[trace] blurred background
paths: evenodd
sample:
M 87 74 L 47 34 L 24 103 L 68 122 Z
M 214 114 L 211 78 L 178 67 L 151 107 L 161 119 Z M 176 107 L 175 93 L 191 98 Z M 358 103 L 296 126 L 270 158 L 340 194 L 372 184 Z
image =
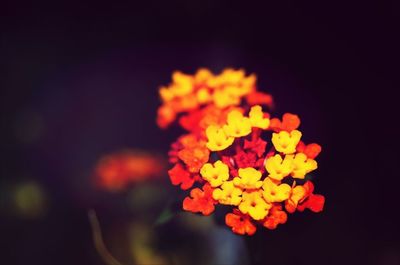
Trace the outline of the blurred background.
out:
M 383 264 L 400 264 L 399 216 L 398 123 L 398 97 L 394 95 L 398 88 L 399 4 L 394 1 L 365 2 L 341 1 L 328 2 L 312 1 L 308 2 L 286 1 L 265 2 L 205 1 L 132 1 L 127 4 L 97 2 L 93 3 L 51 2 L 47 3 L 6 1 L 0 7 L 0 114 L 0 220 L 1 264 L 105 264 L 93 242 L 87 210 L 94 209 L 100 223 L 105 243 L 113 256 L 123 264 Z M 320 214 L 305 213 L 290 215 L 287 223 L 272 231 L 261 229 L 250 240 L 234 235 L 216 218 L 180 213 L 175 201 L 183 193 L 170 185 L 166 173 L 166 152 L 178 133 L 176 129 L 160 130 L 155 123 L 159 86 L 168 84 L 173 70 L 193 73 L 198 67 L 207 67 L 217 73 L 226 67 L 243 68 L 249 73 L 257 73 L 259 90 L 273 94 L 276 105 L 274 115 L 290 112 L 300 114 L 305 140 L 320 143 L 323 148 L 315 181 L 317 193 L 326 195 L 325 211 Z M 149 176 L 141 174 L 145 169 L 129 167 L 133 158 L 157 164 Z M 125 176 L 115 182 L 113 176 L 116 170 Z

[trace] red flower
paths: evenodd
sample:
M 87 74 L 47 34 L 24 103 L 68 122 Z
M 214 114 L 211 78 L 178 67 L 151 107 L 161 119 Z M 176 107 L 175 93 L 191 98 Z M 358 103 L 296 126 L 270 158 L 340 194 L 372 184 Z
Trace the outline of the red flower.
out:
M 270 128 L 277 132 L 284 130 L 283 131 L 291 132 L 293 130 L 297 129 L 300 125 L 300 120 L 298 116 L 294 114 L 289 113 L 285 113 L 282 118 L 282 120 L 281 122 L 278 118 L 274 118 L 270 120 Z
M 177 163 L 179 161 L 178 152 L 182 149 L 182 145 L 179 140 L 177 140 L 171 144 L 171 148 L 169 152 L 168 151 L 169 162 L 173 164 Z
M 301 212 L 305 210 L 307 208 L 312 211 L 315 212 L 321 212 L 323 209 L 325 201 L 325 197 L 322 195 L 317 194 L 313 194 L 314 186 L 312 182 L 311 181 L 307 181 L 303 186 L 306 190 L 306 195 L 304 200 L 298 205 L 297 209 Z
M 174 110 L 169 106 L 165 105 L 160 107 L 157 112 L 158 113 L 157 118 L 157 123 L 159 127 L 164 129 L 167 128 L 170 123 L 172 123 L 176 116 L 176 114 Z
M 198 146 L 193 147 L 189 148 L 185 148 L 180 151 L 179 150 L 178 156 L 187 166 L 189 171 L 193 173 L 195 173 L 199 172 L 201 168 L 204 164 L 208 162 L 209 158 L 209 151 L 206 147 L 199 144 Z
M 182 136 L 175 142 L 171 146 L 171 148 L 168 154 L 170 163 L 174 164 L 181 160 L 187 166 L 187 170 L 192 173 L 198 173 L 201 167 L 209 160 L 209 156 L 210 152 L 205 146 L 206 142 L 194 134 L 187 134 Z
M 194 132 L 199 130 L 200 129 L 199 125 L 201 120 L 202 120 L 204 115 L 202 110 L 193 110 L 193 111 L 181 117 L 180 116 L 179 123 L 182 127 L 188 131 Z
M 265 105 L 272 109 L 273 105 L 273 97 L 269 94 L 257 91 L 254 91 L 247 95 L 246 99 L 248 103 L 250 106 L 257 105 Z
M 304 142 L 300 141 L 297 146 L 296 149 L 297 152 L 299 152 L 303 153 L 309 158 L 313 159 L 317 157 L 321 151 L 321 146 L 315 143 L 305 145 Z
M 321 212 L 323 209 L 325 201 L 325 197 L 323 195 L 315 194 L 310 194 L 310 195 L 302 204 L 298 205 L 297 209 L 301 212 L 305 210 L 307 208 L 312 211 L 315 212 Z
M 178 163 L 171 169 L 168 172 L 171 181 L 173 185 L 180 185 L 181 189 L 186 190 L 192 187 L 195 180 L 188 171 L 185 170 L 182 165 Z
M 228 165 L 230 173 L 233 177 L 237 177 L 238 175 L 238 171 L 235 165 L 235 161 L 233 157 L 229 156 L 222 156 L 222 158 L 221 159 L 224 164 Z
M 234 157 L 237 167 L 239 168 L 254 167 L 256 162 L 256 160 L 257 158 L 255 153 L 249 152 L 248 153 L 241 150 L 242 151 L 237 152 L 237 153 Z
M 231 227 L 233 232 L 237 234 L 244 235 L 244 234 L 253 235 L 256 231 L 256 226 L 250 221 L 250 217 L 241 213 L 238 209 L 234 209 L 233 213 L 228 213 L 225 218 L 225 221 L 228 226 Z
M 254 139 L 253 138 L 250 142 L 249 140 L 245 139 L 244 144 L 244 149 L 248 149 L 253 152 L 256 153 L 260 158 L 264 153 L 266 148 L 267 142 L 262 140 L 262 139 L 258 137 Z
M 216 125 L 225 124 L 226 120 L 227 113 L 232 109 L 228 108 L 223 110 L 216 107 L 212 105 L 210 105 L 204 108 L 194 110 L 184 115 L 179 118 L 179 124 L 187 131 L 201 135 L 204 134 L 205 129 L 210 125 Z
M 278 224 L 282 224 L 286 223 L 287 219 L 287 215 L 285 211 L 282 210 L 282 205 L 278 204 L 274 204 L 272 208 L 269 211 L 269 213 L 265 220 L 264 219 L 263 225 L 267 228 L 273 230 L 274 228 L 275 230 L 278 225 Z
M 119 190 L 125 188 L 129 184 L 142 181 L 161 176 L 164 169 L 164 161 L 157 155 L 138 150 L 133 150 L 129 151 L 122 151 L 113 153 L 102 157 L 96 165 L 95 174 L 96 180 L 101 187 L 110 190 Z
M 266 171 L 265 170 L 263 166 L 264 164 L 264 158 L 257 159 L 257 157 L 255 153 L 249 152 L 239 151 L 234 157 L 233 155 L 234 160 L 236 163 L 237 168 L 233 169 L 237 171 L 240 168 L 244 168 L 251 167 L 259 169 L 262 172 Z
M 209 215 L 214 211 L 216 202 L 212 197 L 213 190 L 209 184 L 208 183 L 203 186 L 203 190 L 196 188 L 192 189 L 190 193 L 190 197 L 186 197 L 183 202 L 183 208 L 184 210 L 196 213 L 199 212 L 203 214 L 204 215 Z

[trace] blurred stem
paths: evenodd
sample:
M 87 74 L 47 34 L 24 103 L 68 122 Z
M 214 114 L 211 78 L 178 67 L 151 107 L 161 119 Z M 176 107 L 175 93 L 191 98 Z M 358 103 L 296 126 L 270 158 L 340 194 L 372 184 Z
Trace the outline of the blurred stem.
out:
M 106 247 L 104 243 L 100 226 L 96 213 L 93 209 L 92 209 L 88 211 L 88 216 L 92 231 L 94 245 L 98 253 L 103 260 L 107 265 L 123 265 L 113 257 Z

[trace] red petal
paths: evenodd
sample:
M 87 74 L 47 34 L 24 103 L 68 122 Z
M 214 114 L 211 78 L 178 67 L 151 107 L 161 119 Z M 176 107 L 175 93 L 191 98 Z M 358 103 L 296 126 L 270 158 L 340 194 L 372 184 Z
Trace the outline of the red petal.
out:
M 267 142 L 259 138 L 257 138 L 250 141 L 249 142 L 246 138 L 244 144 L 244 149 L 249 149 L 253 152 L 255 152 L 260 158 L 264 153 L 266 148 Z
M 203 190 L 196 188 L 192 189 L 190 193 L 190 197 L 186 197 L 183 202 L 183 208 L 184 210 L 196 213 L 201 213 L 204 215 L 208 215 L 212 213 L 214 211 L 216 202 L 213 200 L 212 195 L 213 190 L 209 184 L 205 184 L 203 187 Z
M 253 91 L 255 92 L 252 92 L 246 96 L 246 99 L 249 105 L 253 106 L 254 105 L 265 105 L 272 109 L 273 105 L 273 99 L 271 95 L 269 94 L 257 91 Z
M 248 216 L 244 215 L 235 209 L 233 213 L 228 213 L 225 217 L 225 221 L 228 226 L 231 227 L 233 232 L 237 234 L 243 235 L 247 233 L 249 235 L 253 235 L 256 231 L 256 227 L 250 220 Z
M 296 151 L 299 153 L 304 153 L 304 152 L 306 148 L 306 146 L 304 142 L 303 141 L 299 141 L 298 146 L 297 144 Z
M 305 153 L 307 157 L 312 159 L 316 158 L 321 151 L 321 146 L 315 143 L 313 143 L 308 145 L 307 145 L 304 151 L 304 155 Z
M 282 130 L 281 128 L 282 126 L 281 122 L 278 118 L 274 118 L 270 120 L 270 124 L 269 129 L 270 127 L 273 131 L 278 132 Z
M 282 118 L 282 129 L 287 131 L 290 132 L 293 130 L 297 129 L 300 125 L 300 120 L 298 116 L 294 114 L 289 113 L 285 113 Z
M 181 164 L 176 164 L 173 168 L 168 171 L 169 176 L 171 181 L 173 185 L 178 185 L 180 184 L 181 189 L 186 190 L 192 187 L 194 183 L 194 179 L 190 176 L 192 175 L 184 169 Z
M 321 212 L 323 209 L 325 201 L 325 197 L 322 195 L 316 194 L 318 195 L 312 194 L 307 201 L 307 208 L 314 212 Z

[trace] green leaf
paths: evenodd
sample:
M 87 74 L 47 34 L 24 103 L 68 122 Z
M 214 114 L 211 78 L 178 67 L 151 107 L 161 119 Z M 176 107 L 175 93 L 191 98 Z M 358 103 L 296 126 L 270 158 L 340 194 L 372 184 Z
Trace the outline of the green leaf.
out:
M 160 214 L 154 223 L 154 226 L 158 226 L 166 223 L 172 219 L 176 214 L 177 213 L 173 212 L 171 208 L 171 204 L 168 204 Z

